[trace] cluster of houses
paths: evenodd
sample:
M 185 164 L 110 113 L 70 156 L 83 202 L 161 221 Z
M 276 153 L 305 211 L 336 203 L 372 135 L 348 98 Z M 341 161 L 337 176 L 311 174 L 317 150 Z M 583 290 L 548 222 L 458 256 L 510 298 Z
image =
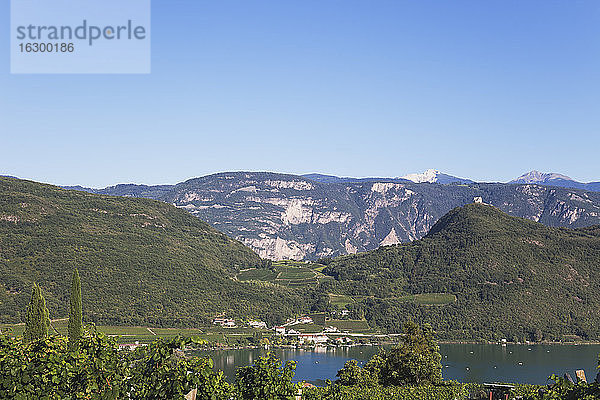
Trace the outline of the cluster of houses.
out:
M 277 336 L 278 335 L 296 339 L 299 344 L 304 345 L 324 345 L 333 342 L 342 345 L 350 344 L 353 341 L 347 337 L 338 337 L 334 339 L 330 339 L 326 334 L 341 334 L 340 330 L 336 327 L 332 326 L 325 327 L 321 333 L 303 333 L 292 328 L 295 326 L 305 324 L 313 324 L 314 320 L 309 316 L 301 316 L 297 318 L 288 319 L 285 324 L 271 328 Z M 225 328 L 234 328 L 238 327 L 235 320 L 219 316 L 212 320 L 213 325 L 219 325 Z M 264 321 L 251 320 L 247 322 L 247 326 L 259 329 L 267 329 L 267 325 Z
M 225 328 L 237 328 L 236 320 L 223 317 L 215 317 L 212 321 L 213 325 L 219 325 Z M 253 320 L 249 320 L 247 324 L 251 327 L 258 329 L 267 329 L 267 324 L 262 321 Z

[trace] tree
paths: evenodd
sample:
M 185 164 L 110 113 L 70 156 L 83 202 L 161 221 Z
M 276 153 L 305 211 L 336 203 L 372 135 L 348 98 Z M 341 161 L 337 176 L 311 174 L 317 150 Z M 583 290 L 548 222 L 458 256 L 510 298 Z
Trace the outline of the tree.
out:
M 48 334 L 48 330 L 50 325 L 49 314 L 42 292 L 39 286 L 34 283 L 30 302 L 27 308 L 26 322 L 25 329 L 23 336 L 23 340 L 28 343 L 45 338 Z
M 69 350 L 74 351 L 78 350 L 79 346 L 79 342 L 82 335 L 82 310 L 81 287 L 79 274 L 77 269 L 73 272 L 70 299 L 70 310 L 68 328 L 69 346 Z
M 440 382 L 442 378 L 441 369 L 441 356 L 439 352 L 439 347 L 434 340 L 434 334 L 430 324 L 425 324 L 422 328 L 410 320 L 404 326 L 404 335 L 400 344 L 391 350 L 386 356 L 386 360 L 382 372 L 382 379 L 384 384 L 391 385 L 420 384 L 431 383 L 435 384 Z
M 238 368 L 236 375 L 236 385 L 240 395 L 243 400 L 253 400 L 257 399 L 266 400 L 282 400 L 287 399 L 294 400 L 299 388 L 292 381 L 296 365 L 294 361 L 287 361 L 281 368 L 281 361 L 275 357 L 274 353 L 268 353 L 266 357 L 260 357 L 254 365 Z

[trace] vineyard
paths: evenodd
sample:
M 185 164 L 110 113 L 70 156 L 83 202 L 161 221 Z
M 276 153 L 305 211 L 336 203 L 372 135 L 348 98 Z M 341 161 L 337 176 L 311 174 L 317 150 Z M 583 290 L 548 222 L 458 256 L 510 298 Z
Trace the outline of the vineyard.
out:
M 308 285 L 314 286 L 326 280 L 334 279 L 318 271 L 324 267 L 318 264 L 314 264 L 292 261 L 279 261 L 273 263 L 271 268 L 252 268 L 241 271 L 235 278 L 240 281 L 264 281 L 288 287 L 300 287 Z

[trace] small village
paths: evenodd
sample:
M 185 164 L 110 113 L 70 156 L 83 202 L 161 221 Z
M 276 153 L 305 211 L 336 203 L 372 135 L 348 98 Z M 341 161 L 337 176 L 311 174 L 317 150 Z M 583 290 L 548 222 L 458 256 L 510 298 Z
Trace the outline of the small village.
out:
M 258 320 L 237 321 L 231 318 L 220 316 L 213 318 L 212 324 L 225 329 L 250 328 L 263 331 L 261 345 L 267 347 L 275 346 L 316 347 L 366 345 L 375 342 L 379 343 L 383 338 L 389 338 L 389 335 L 382 335 L 364 332 L 362 326 L 361 332 L 356 332 L 351 329 L 340 329 L 335 322 L 327 319 L 324 313 L 309 315 L 303 315 L 286 320 L 284 324 L 268 327 L 266 322 Z M 347 317 L 349 313 L 346 309 L 339 312 L 339 317 Z M 349 322 L 367 323 L 361 321 L 345 320 Z M 335 320 L 338 322 L 343 320 Z

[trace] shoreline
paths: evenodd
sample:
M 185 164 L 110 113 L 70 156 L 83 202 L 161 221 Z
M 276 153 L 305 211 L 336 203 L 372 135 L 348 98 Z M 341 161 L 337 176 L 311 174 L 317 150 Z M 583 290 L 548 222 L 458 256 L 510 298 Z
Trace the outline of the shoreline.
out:
M 335 349 L 355 347 L 367 347 L 388 346 L 392 346 L 396 343 L 390 342 L 383 342 L 381 343 L 355 344 L 335 346 L 306 346 L 284 345 L 271 345 L 267 348 L 260 346 L 231 346 L 205 347 L 193 349 L 193 351 L 220 351 L 260 349 L 270 350 L 277 349 L 286 349 L 312 351 L 316 348 L 323 349 Z M 540 345 L 559 346 L 585 346 L 600 345 L 600 342 L 594 342 L 589 341 L 576 343 L 568 342 L 538 342 L 522 343 L 508 342 L 504 345 L 527 346 L 536 346 Z M 455 345 L 459 344 L 474 345 L 495 345 L 502 346 L 504 343 L 492 342 L 470 341 L 437 341 L 438 345 Z

